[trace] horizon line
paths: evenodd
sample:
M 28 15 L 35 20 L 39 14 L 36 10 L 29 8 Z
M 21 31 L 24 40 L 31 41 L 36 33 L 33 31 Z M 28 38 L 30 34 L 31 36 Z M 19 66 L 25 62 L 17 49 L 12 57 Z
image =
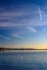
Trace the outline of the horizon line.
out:
M 10 48 L 0 47 L 0 50 L 47 50 L 47 48 L 43 49 L 39 49 L 31 48 Z

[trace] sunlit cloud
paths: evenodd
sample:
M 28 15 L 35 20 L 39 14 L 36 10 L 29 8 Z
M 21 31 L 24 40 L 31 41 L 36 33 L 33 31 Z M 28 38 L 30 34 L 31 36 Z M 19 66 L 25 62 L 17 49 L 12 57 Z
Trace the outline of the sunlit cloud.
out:
M 37 32 L 35 29 L 28 26 L 28 29 L 32 31 L 33 32 Z

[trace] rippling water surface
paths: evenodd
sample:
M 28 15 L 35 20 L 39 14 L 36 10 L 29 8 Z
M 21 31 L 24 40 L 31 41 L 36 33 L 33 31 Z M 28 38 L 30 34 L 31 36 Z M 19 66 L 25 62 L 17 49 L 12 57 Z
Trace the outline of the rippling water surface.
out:
M 47 51 L 31 51 L 33 52 L 29 51 L 31 52 L 28 51 L 24 52 L 26 51 L 20 52 L 21 51 L 17 52 L 0 52 L 0 70 L 7 70 L 5 69 L 10 70 L 47 70 Z

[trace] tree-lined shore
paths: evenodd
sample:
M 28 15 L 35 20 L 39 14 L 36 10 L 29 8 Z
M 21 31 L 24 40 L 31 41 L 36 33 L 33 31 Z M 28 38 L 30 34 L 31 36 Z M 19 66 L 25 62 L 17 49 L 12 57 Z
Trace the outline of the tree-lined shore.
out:
M 40 49 L 28 48 L 6 48 L 2 47 L 2 49 L 0 46 L 0 51 L 11 50 L 47 50 L 47 49 Z

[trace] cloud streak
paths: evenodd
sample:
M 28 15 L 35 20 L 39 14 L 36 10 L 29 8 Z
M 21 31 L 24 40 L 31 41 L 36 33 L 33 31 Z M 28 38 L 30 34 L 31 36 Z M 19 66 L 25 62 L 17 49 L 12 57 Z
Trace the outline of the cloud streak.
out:
M 10 40 L 10 38 L 3 36 L 6 40 Z
M 43 18 L 41 22 L 39 19 L 32 19 L 34 20 L 30 19 L 20 19 L 20 20 L 16 22 L 11 22 L 13 23 L 9 22 L 0 22 L 0 27 L 16 27 L 29 26 L 34 26 L 34 27 L 38 26 L 42 26 L 46 25 L 47 27 L 47 18 L 46 20 L 47 17 L 46 15 L 46 18 Z
M 28 29 L 32 31 L 33 32 L 37 32 L 35 29 L 28 26 Z
M 24 39 L 25 38 L 21 36 L 16 34 L 12 34 L 12 36 L 20 39 Z
M 10 40 L 10 38 L 3 36 L 5 35 L 0 35 L 0 37 L 1 37 L 7 40 Z
M 47 13 L 44 12 L 45 12 L 40 10 L 40 7 L 38 5 L 34 5 L 30 7 L 27 7 L 25 8 L 25 7 L 24 8 L 21 8 L 20 9 L 18 8 L 18 10 L 16 11 L 16 10 L 11 10 L 10 11 L 8 10 L 8 11 L 6 11 L 3 9 L 3 10 L 1 10 L 2 12 L 0 12 L 0 27 L 10 27 L 11 28 L 11 27 L 17 27 L 17 26 L 20 27 L 21 26 L 22 27 L 22 26 L 40 26 L 41 23 L 42 26 L 47 25 L 47 19 L 46 20 L 47 16 L 46 15 L 47 15 Z M 39 20 L 39 15 L 40 15 L 40 20 Z M 39 10 L 39 14 L 38 14 L 38 10 Z M 43 16 L 43 19 L 42 19 L 42 16 Z M 40 21 L 41 20 L 41 21 Z
M 20 36 L 13 36 L 17 38 L 24 39 L 24 37 Z
M 38 8 L 40 16 L 40 20 L 42 20 L 42 16 L 41 11 L 39 5 Z

